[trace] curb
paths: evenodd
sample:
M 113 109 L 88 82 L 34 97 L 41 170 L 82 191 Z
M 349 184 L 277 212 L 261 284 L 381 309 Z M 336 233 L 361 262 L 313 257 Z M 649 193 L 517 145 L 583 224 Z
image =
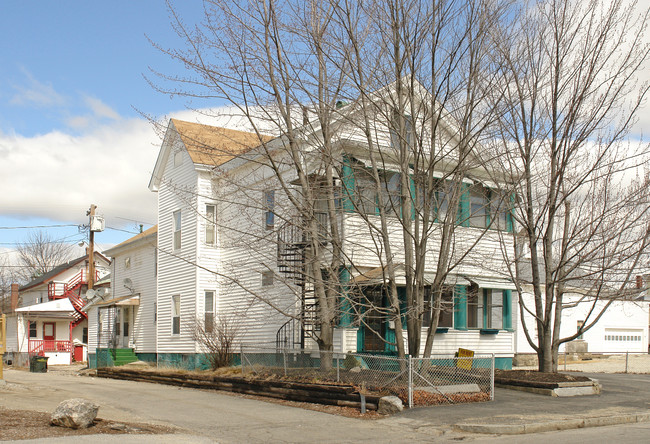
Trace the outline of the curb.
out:
M 639 413 L 633 414 L 583 418 L 542 422 L 526 424 L 477 424 L 461 423 L 453 426 L 457 429 L 468 432 L 486 434 L 512 435 L 566 430 L 590 427 L 596 427 L 632 423 L 645 422 L 650 421 L 650 413 Z

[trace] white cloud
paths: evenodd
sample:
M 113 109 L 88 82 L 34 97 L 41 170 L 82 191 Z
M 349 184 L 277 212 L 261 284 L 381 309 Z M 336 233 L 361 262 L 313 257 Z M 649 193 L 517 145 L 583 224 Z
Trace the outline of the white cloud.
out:
M 45 107 L 60 106 L 64 104 L 65 100 L 64 96 L 56 92 L 51 83 L 44 83 L 39 81 L 29 72 L 23 68 L 22 70 L 26 77 L 27 82 L 27 86 L 19 85 L 14 85 L 14 89 L 18 92 L 12 98 L 10 102 L 15 105 L 28 106 Z
M 130 119 L 99 126 L 78 136 L 56 131 L 32 137 L 0 133 L 0 189 L 5 190 L 0 195 L 0 207 L 5 215 L 44 217 L 60 221 L 85 222 L 85 211 L 91 203 L 98 205 L 98 213 L 106 215 L 108 224 L 123 225 L 123 221 L 113 219 L 117 217 L 156 222 L 156 195 L 148 190 L 147 186 L 158 152 L 160 141 L 149 123 L 143 119 Z

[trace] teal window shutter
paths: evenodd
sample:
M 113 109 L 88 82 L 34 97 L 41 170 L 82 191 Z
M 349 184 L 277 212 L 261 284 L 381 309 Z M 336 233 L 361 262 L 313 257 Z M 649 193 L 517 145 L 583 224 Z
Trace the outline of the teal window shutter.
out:
M 512 290 L 503 290 L 503 329 L 510 331 L 513 331 L 512 324 Z
M 350 158 L 344 155 L 343 157 L 342 174 L 342 191 L 341 189 L 343 205 L 342 206 L 345 212 L 353 212 L 354 208 L 353 199 L 355 195 L 355 180 Z
M 513 214 L 515 206 L 515 195 L 511 193 L 510 200 L 510 207 L 508 210 L 506 218 L 507 232 L 512 233 L 514 233 L 514 216 Z
M 350 327 L 353 323 L 353 312 L 351 303 L 349 299 L 348 288 L 347 284 L 350 279 L 350 270 L 346 267 L 341 267 L 339 274 L 339 281 L 341 285 L 341 294 L 339 302 L 340 310 L 339 327 L 345 328 Z
M 467 287 L 463 285 L 456 285 L 454 289 L 454 328 L 458 330 L 467 330 Z
M 461 186 L 461 191 L 462 193 L 459 200 L 458 217 L 458 224 L 465 227 L 469 227 L 470 209 L 470 185 L 463 183 Z

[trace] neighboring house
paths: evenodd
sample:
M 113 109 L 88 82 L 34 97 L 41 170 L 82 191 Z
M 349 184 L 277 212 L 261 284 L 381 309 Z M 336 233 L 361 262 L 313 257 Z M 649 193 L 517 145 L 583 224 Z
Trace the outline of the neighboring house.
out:
M 292 321 L 293 317 L 308 317 L 315 300 L 308 282 L 292 281 L 286 261 L 300 259 L 303 239 L 285 223 L 293 217 L 278 192 L 273 173 L 255 159 L 259 135 L 171 119 L 148 187 L 158 194 L 158 253 L 156 341 L 159 361 L 192 361 L 203 350 L 193 337 L 193 327 L 198 320 L 234 317 L 240 329 L 237 343 L 260 346 L 290 345 L 316 348 L 308 333 L 317 326 L 306 321 L 302 328 Z M 501 247 L 510 248 L 512 225 L 510 215 L 505 215 L 507 222 L 485 232 L 473 251 L 448 280 L 450 286 L 444 300 L 452 307 L 442 318 L 435 338 L 434 353 L 450 354 L 462 347 L 481 353 L 496 353 L 497 367 L 511 367 L 514 348 L 513 313 L 516 309 L 513 283 L 505 278 Z M 373 198 L 353 206 L 342 204 L 338 211 L 340 229 L 345 233 L 344 254 L 355 266 L 344 265 L 340 271 L 344 284 L 359 289 L 362 298 L 384 305 L 381 251 L 377 253 L 377 235 L 369 232 L 364 219 L 378 220 Z M 394 353 L 384 339 L 394 338 L 393 324 L 377 311 L 341 315 L 335 330 L 335 352 Z M 369 199 L 361 166 L 369 163 L 363 136 L 351 128 L 348 132 L 342 122 L 338 156 L 343 168 L 340 179 L 351 194 L 350 199 Z M 458 213 L 469 214 L 469 204 L 488 208 L 489 181 L 468 180 Z M 468 219 L 456 230 L 456 243 L 471 243 L 483 233 L 486 215 Z M 397 264 L 403 263 L 401 234 L 391 238 Z M 435 268 L 432 259 L 424 277 L 432 278 Z M 302 149 L 309 153 L 310 135 L 306 133 Z M 390 144 L 390 135 L 377 142 Z M 392 174 L 389 164 L 381 174 Z M 405 288 L 397 282 L 399 294 L 403 294 Z M 386 124 L 377 123 L 387 135 Z M 294 180 L 287 170 L 287 184 Z M 364 208 L 361 215 L 353 208 Z M 246 158 L 236 156 L 246 151 Z M 282 144 L 281 139 L 268 142 Z
M 58 266 L 20 288 L 12 288 L 18 292 L 12 297 L 13 305 L 13 313 L 8 316 L 8 334 L 9 340 L 7 350 L 11 360 L 20 365 L 25 365 L 28 356 L 37 355 L 47 356 L 49 364 L 68 364 L 74 361 L 85 361 L 87 357 L 87 345 L 88 339 L 87 318 L 82 309 L 86 302 L 84 297 L 88 284 L 88 255 Z M 99 253 L 95 253 L 96 281 L 108 274 L 109 260 Z
M 104 254 L 112 258 L 111 269 L 111 293 L 99 292 L 92 294 L 84 310 L 88 313 L 89 349 L 89 366 L 93 367 L 97 366 L 98 352 L 104 354 L 99 357 L 100 361 L 108 358 L 108 353 L 112 353 L 111 358 L 115 363 L 119 354 L 120 360 L 135 360 L 134 351 L 140 360 L 155 361 L 156 356 L 156 259 L 157 225 L 105 251 Z
M 560 338 L 568 337 L 575 334 L 580 326 L 591 323 L 600 313 L 605 305 L 611 303 L 598 322 L 576 339 L 560 345 L 559 353 L 589 352 L 593 353 L 648 352 L 649 337 L 648 322 L 650 315 L 650 301 L 643 300 L 642 289 L 633 290 L 612 300 L 604 296 L 595 301 L 588 291 L 575 290 L 564 295 L 563 302 L 566 307 L 562 312 L 560 331 Z M 516 353 L 521 362 L 525 362 L 526 356 L 534 353 L 524 334 L 520 315 L 517 312 L 516 319 L 517 324 L 516 335 Z M 532 314 L 525 313 L 526 326 L 534 342 L 538 340 L 536 325 Z M 525 291 L 521 297 L 524 301 L 524 306 L 534 311 L 534 301 L 531 288 L 524 287 Z

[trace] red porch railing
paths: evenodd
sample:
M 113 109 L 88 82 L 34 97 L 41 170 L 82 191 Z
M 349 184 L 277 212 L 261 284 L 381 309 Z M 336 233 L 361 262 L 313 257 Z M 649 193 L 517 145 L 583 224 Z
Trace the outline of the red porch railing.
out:
M 73 348 L 71 341 L 55 340 L 49 340 L 29 339 L 28 344 L 28 353 L 31 355 L 42 355 L 46 352 L 72 352 Z
M 88 272 L 84 269 L 83 269 L 69 281 L 66 283 L 49 282 L 48 287 L 48 296 L 49 300 L 51 300 L 66 297 L 66 293 L 75 289 L 84 284 L 88 284 Z M 99 273 L 97 270 L 95 273 L 95 281 L 99 280 Z

